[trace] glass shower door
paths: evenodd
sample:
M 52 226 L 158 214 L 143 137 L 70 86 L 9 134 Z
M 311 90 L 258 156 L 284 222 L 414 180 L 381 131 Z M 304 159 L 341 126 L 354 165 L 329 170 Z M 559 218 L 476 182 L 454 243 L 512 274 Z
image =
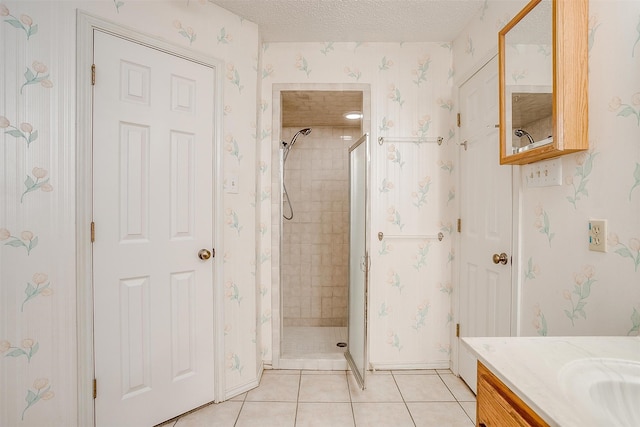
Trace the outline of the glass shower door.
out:
M 367 311 L 369 259 L 367 242 L 369 218 L 369 187 L 367 182 L 369 175 L 369 135 L 365 134 L 349 149 L 350 165 L 350 220 L 349 243 L 349 272 L 348 295 L 348 349 L 345 355 L 356 380 L 361 388 L 365 389 L 365 375 L 367 360 Z

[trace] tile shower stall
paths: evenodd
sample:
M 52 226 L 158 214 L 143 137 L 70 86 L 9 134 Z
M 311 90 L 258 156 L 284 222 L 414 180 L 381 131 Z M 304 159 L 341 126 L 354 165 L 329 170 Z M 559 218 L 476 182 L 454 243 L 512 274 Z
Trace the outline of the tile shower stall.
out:
M 338 339 L 346 340 L 347 312 L 348 305 L 347 294 L 349 247 L 349 147 L 360 137 L 360 128 L 313 127 L 309 135 L 299 137 L 287 157 L 284 167 L 284 181 L 293 212 L 292 220 L 282 219 L 281 273 L 283 342 L 282 347 L 284 357 L 292 356 L 296 352 L 300 353 L 334 351 Z M 288 143 L 300 128 L 283 128 L 282 139 Z M 283 215 L 292 215 L 286 200 L 283 204 Z M 323 331 L 310 329 L 310 327 L 327 328 Z M 309 335 L 315 344 L 309 344 Z

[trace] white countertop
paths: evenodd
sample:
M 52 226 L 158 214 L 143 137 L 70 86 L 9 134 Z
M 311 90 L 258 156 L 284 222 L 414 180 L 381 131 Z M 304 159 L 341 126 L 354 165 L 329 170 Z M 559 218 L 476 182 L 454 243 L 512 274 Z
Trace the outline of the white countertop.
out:
M 615 359 L 640 363 L 640 337 L 503 337 L 481 338 L 469 337 L 461 340 L 477 357 L 490 370 L 542 418 L 551 426 L 566 427 L 603 427 L 594 417 L 592 412 L 584 409 L 585 402 L 565 391 L 566 386 L 559 378 L 559 374 L 567 364 L 584 359 Z

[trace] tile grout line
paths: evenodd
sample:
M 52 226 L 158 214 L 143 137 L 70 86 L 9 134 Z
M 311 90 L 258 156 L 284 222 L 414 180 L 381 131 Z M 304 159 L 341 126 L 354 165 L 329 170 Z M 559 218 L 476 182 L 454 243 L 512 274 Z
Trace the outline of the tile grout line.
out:
M 233 425 L 234 427 L 236 426 L 238 422 L 243 409 L 244 409 L 245 404 L 248 394 L 248 392 L 245 392 L 240 409 L 236 417 L 235 421 Z
M 456 402 L 470 421 L 475 425 L 475 421 L 471 419 L 471 418 L 464 408 L 459 400 L 453 392 L 449 386 L 442 378 L 440 373 L 436 371 L 436 373 L 442 382 L 452 395 L 454 398 Z
M 395 375 L 392 369 L 391 374 L 391 375 L 398 390 L 401 396 L 402 400 L 409 415 L 414 425 L 416 427 L 416 423 L 406 401 L 400 387 L 399 386 L 396 379 Z
M 298 389 L 296 401 L 296 408 L 294 418 L 294 427 L 297 425 L 297 418 L 299 406 L 299 402 L 301 387 L 302 374 L 303 370 L 299 370 L 299 376 Z
M 349 370 L 345 371 L 345 377 L 347 384 L 347 388 L 349 395 L 349 401 L 352 413 L 352 418 L 354 427 L 358 427 L 356 425 L 355 413 L 353 405 L 352 395 L 349 380 Z

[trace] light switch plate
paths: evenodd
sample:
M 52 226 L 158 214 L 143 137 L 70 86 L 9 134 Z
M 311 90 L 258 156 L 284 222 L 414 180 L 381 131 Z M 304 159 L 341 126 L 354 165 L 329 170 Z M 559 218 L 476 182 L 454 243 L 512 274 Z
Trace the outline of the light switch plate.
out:
M 239 179 L 237 174 L 230 174 L 225 177 L 224 182 L 224 188 L 226 193 L 238 194 L 239 190 L 239 183 L 238 181 Z
M 560 159 L 551 159 L 551 160 L 533 163 L 525 166 L 525 176 L 528 187 L 545 187 L 562 185 L 562 163 Z
M 602 220 L 590 219 L 588 227 L 589 233 L 589 250 L 592 251 L 607 252 L 606 239 L 606 230 L 607 220 Z

